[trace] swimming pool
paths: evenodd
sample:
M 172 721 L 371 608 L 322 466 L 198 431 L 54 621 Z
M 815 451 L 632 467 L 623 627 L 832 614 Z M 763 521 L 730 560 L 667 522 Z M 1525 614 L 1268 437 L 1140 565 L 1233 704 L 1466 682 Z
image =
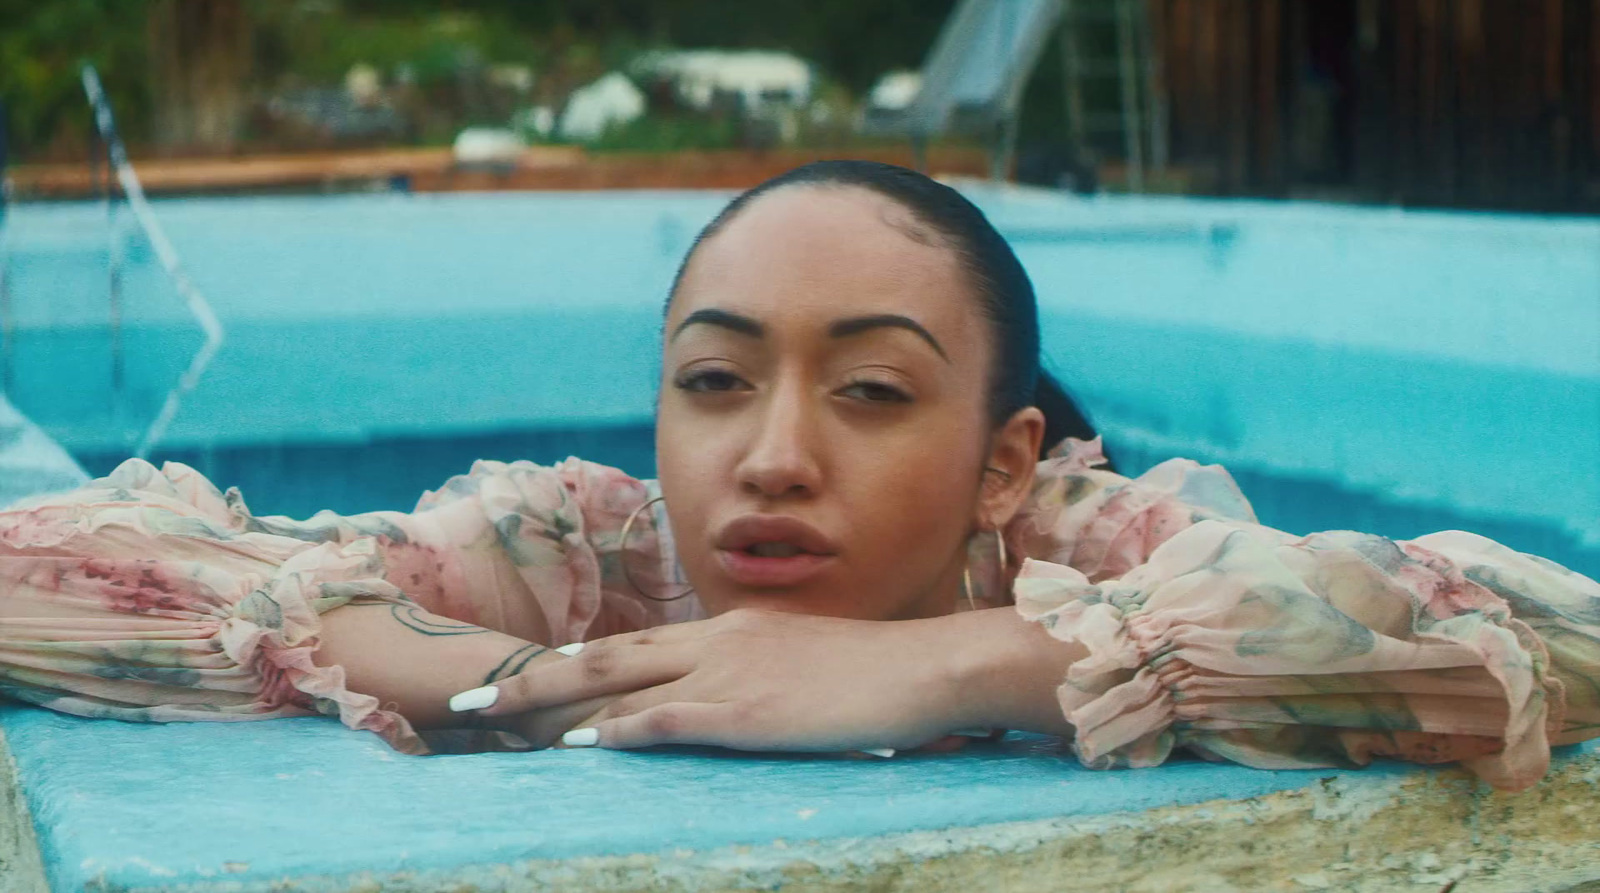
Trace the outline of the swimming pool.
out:
M 1400 536 L 1464 526 L 1592 573 L 1600 573 L 1600 219 L 1426 213 L 1306 204 L 1107 197 L 1090 200 L 976 184 L 967 189 L 1013 241 L 1039 290 L 1048 362 L 1080 396 L 1128 471 L 1176 454 L 1229 465 L 1265 521 L 1294 531 L 1350 527 Z M 727 196 L 719 193 L 607 192 L 244 198 L 157 201 L 156 211 L 229 332 L 222 354 L 180 412 L 157 456 L 191 462 L 223 485 L 240 485 L 257 513 L 403 508 L 477 457 L 553 460 L 574 453 L 649 475 L 660 304 L 678 257 Z M 8 377 L 11 400 L 97 473 L 124 455 L 202 339 L 147 249 L 130 236 L 123 246 L 121 327 L 108 325 L 105 210 L 91 203 L 16 206 L 7 230 L 11 326 Z

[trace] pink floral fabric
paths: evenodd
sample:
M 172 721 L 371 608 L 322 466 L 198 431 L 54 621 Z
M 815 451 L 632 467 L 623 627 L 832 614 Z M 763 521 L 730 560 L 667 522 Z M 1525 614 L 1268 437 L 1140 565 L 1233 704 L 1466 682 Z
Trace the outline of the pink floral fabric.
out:
M 430 749 L 401 715 L 345 687 L 342 670 L 313 665 L 322 612 L 358 600 L 398 602 L 555 646 L 701 616 L 692 599 L 661 603 L 639 596 L 620 571 L 625 559 L 632 578 L 649 592 L 679 587 L 650 514 L 641 514 L 625 551 L 619 537 L 626 518 L 650 496 L 653 487 L 606 467 L 571 459 L 553 467 L 484 461 L 421 498 L 416 511 L 339 516 L 325 511 L 303 521 L 251 515 L 238 491 L 222 492 L 189 466 L 128 460 L 107 476 L 72 492 L 25 501 L 0 514 L 0 694 L 76 715 L 143 721 L 256 719 L 322 713 L 378 734 L 400 751 L 426 754 Z
M 1600 584 L 1472 534 L 1450 531 L 1403 543 L 1345 531 L 1298 537 L 1258 525 L 1247 501 L 1224 470 L 1173 459 L 1132 480 L 1101 470 L 1100 444 L 1068 441 L 1040 467 L 1034 495 L 1004 533 L 1013 566 L 1001 569 L 993 537 L 975 542 L 973 580 L 1087 652 L 1058 690 L 1080 759 L 1091 767 L 1155 765 L 1178 749 L 1261 767 L 1353 766 L 1383 755 L 1426 762 L 1459 760 L 1499 787 L 1526 788 L 1544 773 L 1551 746 L 1600 733 Z M 428 747 L 401 716 L 345 686 L 341 670 L 313 665 L 322 612 L 359 599 L 417 604 L 430 611 L 553 646 L 702 617 L 694 598 L 660 602 L 640 594 L 676 594 L 684 585 L 660 505 L 641 511 L 625 544 L 620 536 L 628 518 L 657 492 L 654 484 L 572 458 L 555 466 L 484 461 L 422 498 L 415 511 L 294 519 L 251 515 L 237 491 L 220 492 L 192 468 L 131 461 L 79 490 L 22 503 L 0 513 L 0 693 L 79 715 L 146 721 L 252 719 L 320 712 L 378 734 L 402 752 L 425 753 Z
M 1093 768 L 1157 766 L 1176 749 L 1267 769 L 1362 765 L 1379 755 L 1427 763 L 1458 761 L 1497 787 L 1518 791 L 1535 783 L 1548 769 L 1551 744 L 1576 742 L 1600 733 L 1600 584 L 1546 560 L 1513 551 L 1481 536 L 1454 530 L 1400 542 L 1345 530 L 1296 537 L 1255 523 L 1247 504 L 1223 469 L 1170 460 L 1133 481 L 1100 471 L 1096 445 L 1071 443 L 1068 457 L 1043 464 L 1034 500 L 1011 530 L 1025 559 L 1012 589 L 1019 610 L 1062 640 L 1081 644 L 1090 656 L 1074 664 L 1058 693 L 1081 762 Z

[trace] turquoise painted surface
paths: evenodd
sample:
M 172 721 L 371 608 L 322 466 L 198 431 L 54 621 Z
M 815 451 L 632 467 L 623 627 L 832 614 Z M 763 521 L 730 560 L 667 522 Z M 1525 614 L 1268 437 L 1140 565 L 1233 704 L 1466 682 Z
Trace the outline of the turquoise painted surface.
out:
M 632 753 L 581 750 L 419 757 L 397 755 L 375 737 L 321 718 L 236 723 L 147 725 L 77 719 L 29 707 L 3 706 L 0 719 L 20 771 L 52 887 L 67 892 L 98 881 L 104 888 L 351 872 L 441 869 L 533 859 L 711 849 L 730 845 L 857 837 L 1060 817 L 1086 817 L 1299 789 L 1337 771 L 1261 771 L 1181 760 L 1154 771 L 1090 772 L 1040 738 L 972 746 L 966 753 L 876 760 L 739 755 L 685 750 Z M 1368 778 L 1419 770 L 1381 764 L 1363 772 Z

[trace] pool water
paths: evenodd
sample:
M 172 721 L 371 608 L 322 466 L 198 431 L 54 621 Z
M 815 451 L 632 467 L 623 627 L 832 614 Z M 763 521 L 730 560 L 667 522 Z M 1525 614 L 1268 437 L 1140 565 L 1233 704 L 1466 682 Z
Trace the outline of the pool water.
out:
M 1175 454 L 1228 465 L 1267 522 L 1294 531 L 1348 527 L 1405 537 L 1447 527 L 1470 528 L 1593 574 L 1600 573 L 1600 219 L 1428 213 L 1304 204 L 1114 197 L 1087 199 L 974 184 L 967 190 L 1015 244 L 1038 289 L 1048 363 L 1087 406 L 1124 470 L 1136 471 Z M 660 307 L 676 264 L 697 230 L 728 197 L 722 193 L 608 192 L 192 199 L 156 202 L 156 211 L 228 331 L 228 341 L 155 455 L 192 463 L 222 485 L 239 485 L 257 513 L 403 508 L 478 457 L 551 461 L 574 453 L 646 476 L 653 472 L 650 420 L 658 371 Z M 6 230 L 7 390 L 11 399 L 95 474 L 121 460 L 202 340 L 147 248 L 129 230 L 111 246 L 103 207 L 74 203 L 14 207 Z M 120 323 L 110 325 L 107 264 L 120 255 Z

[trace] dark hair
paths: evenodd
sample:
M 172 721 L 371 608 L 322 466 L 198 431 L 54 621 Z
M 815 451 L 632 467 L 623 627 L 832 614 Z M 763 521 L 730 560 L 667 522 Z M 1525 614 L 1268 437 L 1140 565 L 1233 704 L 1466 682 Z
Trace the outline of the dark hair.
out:
M 1038 406 L 1046 419 L 1042 453 L 1068 436 L 1090 441 L 1097 433 L 1066 390 L 1040 367 L 1040 340 L 1036 299 L 1031 281 L 1008 243 L 975 205 L 956 190 L 915 171 L 884 163 L 860 160 L 816 161 L 770 179 L 738 195 L 699 233 L 678 270 L 670 295 L 675 295 L 689 263 L 698 248 L 758 197 L 783 187 L 795 185 L 845 186 L 863 188 L 892 200 L 909 211 L 917 223 L 936 232 L 955 253 L 975 288 L 983 314 L 992 322 L 996 359 L 989 391 L 990 420 L 997 426 L 1026 406 Z

